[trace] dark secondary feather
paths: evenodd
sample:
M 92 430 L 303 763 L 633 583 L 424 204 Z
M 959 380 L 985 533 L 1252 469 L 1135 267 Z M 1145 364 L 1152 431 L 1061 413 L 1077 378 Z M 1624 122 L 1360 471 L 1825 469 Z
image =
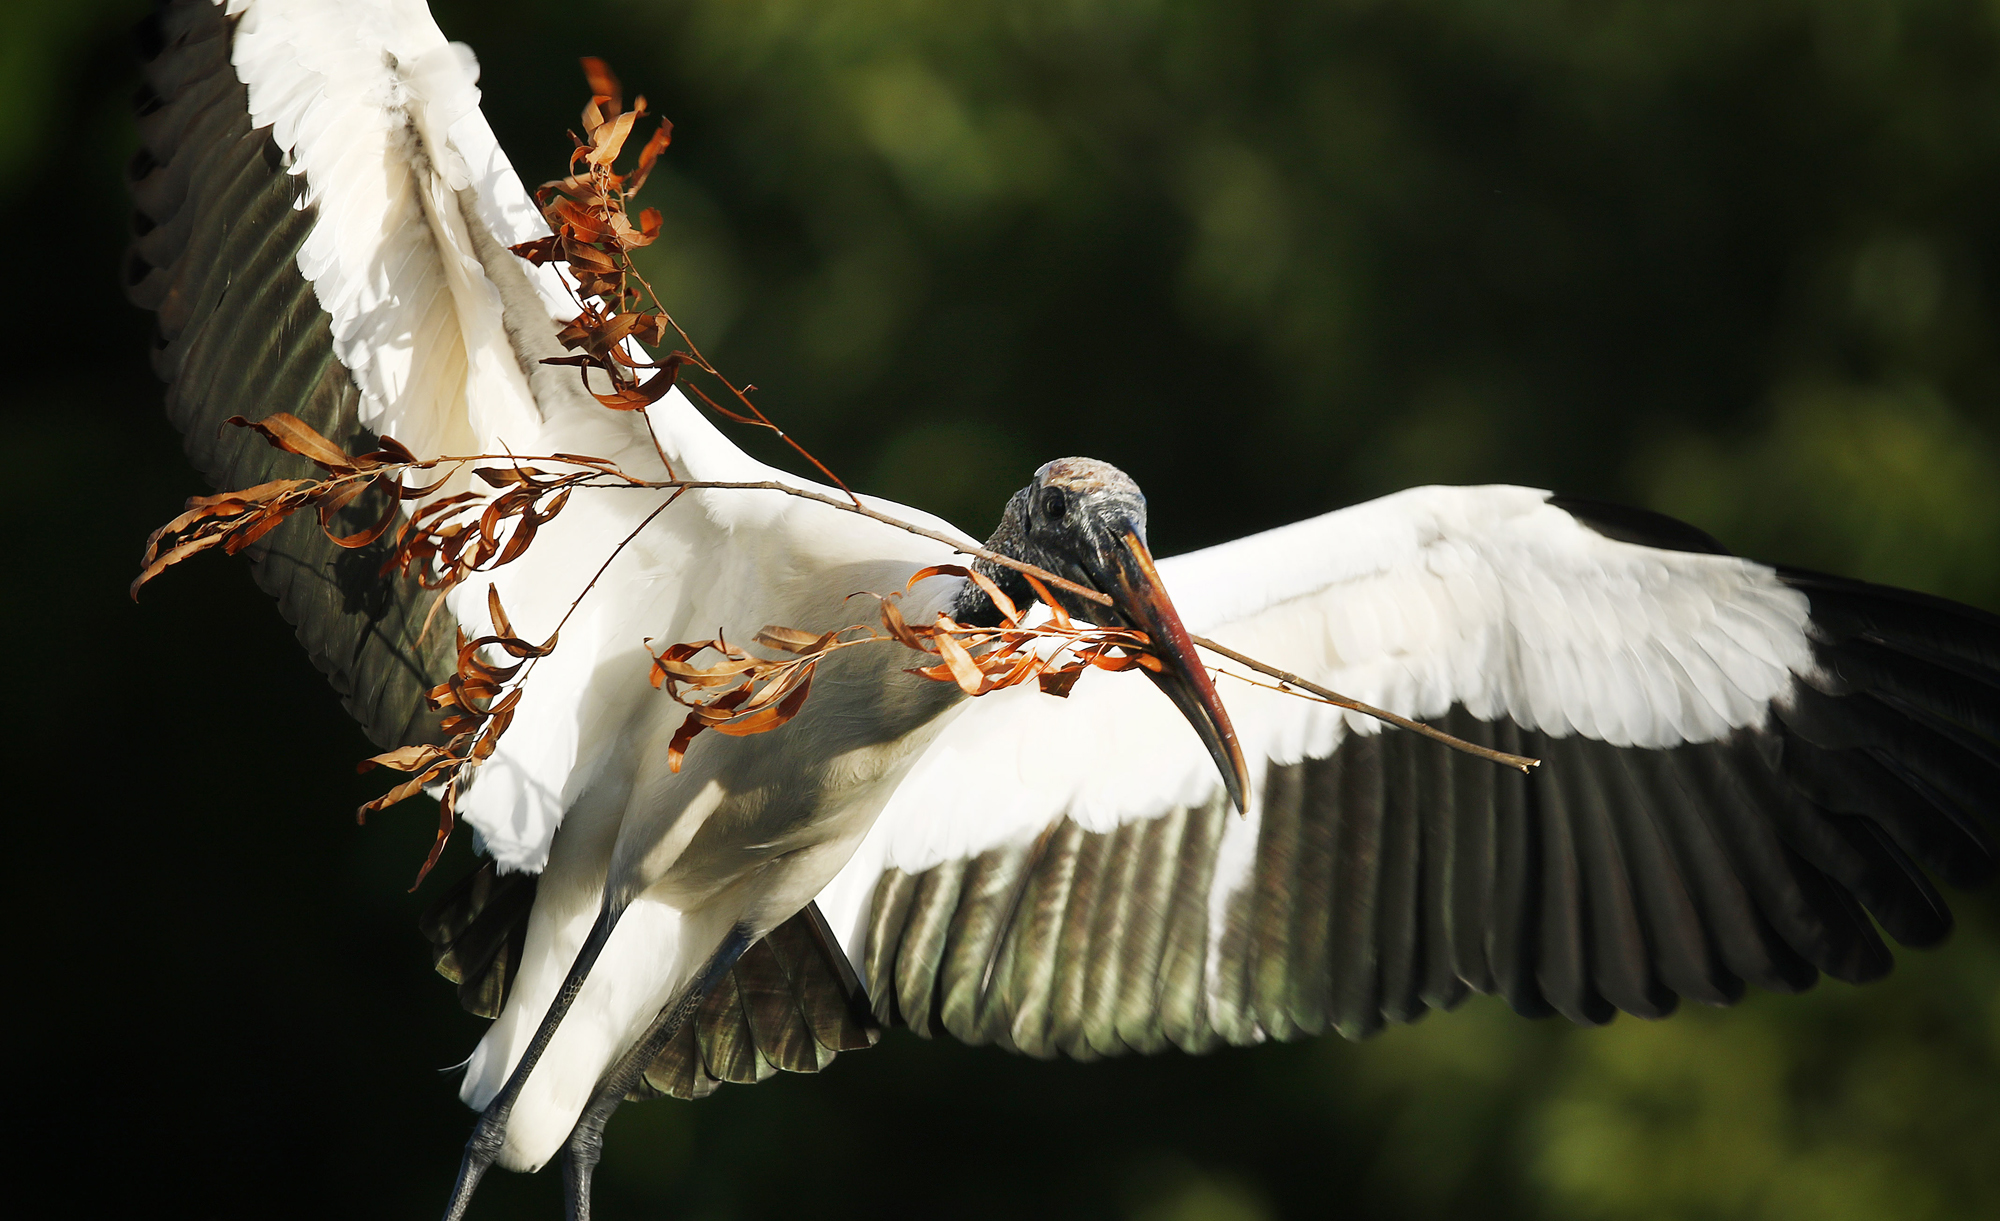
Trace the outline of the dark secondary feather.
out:
M 767 1078 L 776 1071 L 815 1072 L 825 1067 L 838 1052 L 872 1046 L 880 1036 L 858 979 L 816 905 L 810 905 L 753 946 L 702 1004 L 697 1018 L 649 1065 L 635 1099 L 667 1095 L 683 1098 L 703 1097 L 725 1082 L 748 1083 Z
M 273 448 L 249 430 L 224 426 L 232 415 L 255 419 L 289 411 L 352 453 L 374 449 L 375 438 L 359 425 L 357 386 L 334 354 L 329 321 L 295 261 L 317 213 L 296 206 L 305 184 L 288 172 L 266 129 L 251 129 L 246 92 L 229 61 L 234 22 L 204 0 L 163 5 L 141 34 L 151 49 L 139 102 L 139 141 L 130 172 L 137 232 L 124 271 L 129 298 L 157 314 L 154 369 L 168 384 L 166 407 L 192 461 L 216 489 L 244 488 L 273 479 L 310 477 L 318 473 L 305 459 Z M 275 598 L 305 648 L 372 740 L 383 747 L 444 740 L 424 694 L 452 673 L 455 623 L 442 609 L 422 631 L 433 597 L 410 578 L 380 576 L 385 545 L 349 551 L 332 544 L 311 514 L 301 513 L 250 547 L 256 582 Z M 348 505 L 339 518 L 342 532 L 355 532 L 378 521 L 386 505 L 373 493 Z
M 1819 676 L 1776 707 L 1770 724 L 1716 742 L 1652 751 L 1536 732 L 1451 709 L 1441 726 L 1468 740 L 1546 760 L 1527 777 L 1402 732 L 1347 736 L 1330 757 L 1270 768 L 1262 780 L 1263 811 L 1249 883 L 1212 905 L 1213 860 L 1227 815 L 1219 802 L 1094 834 L 1064 819 L 1031 850 L 1011 845 L 914 875 L 885 872 L 871 908 L 866 979 L 880 1019 L 1036 1054 L 1088 1058 L 1173 1044 L 1188 1050 L 1337 1030 L 1353 1038 L 1457 1003 L 1470 992 L 1499 993 L 1520 1012 L 1601 1024 L 1619 1011 L 1665 1017 L 1683 998 L 1728 1005 L 1750 985 L 1797 992 L 1825 973 L 1854 983 L 1883 975 L 1892 964 L 1875 924 L 1906 945 L 1932 945 L 1950 930 L 1950 914 L 1926 873 L 1960 886 L 1984 882 L 1995 870 L 1991 828 L 2000 812 L 2000 619 L 1932 597 L 1784 569 L 1780 578 L 1808 596 Z M 1721 552 L 1711 537 L 1659 515 L 1563 499 L 1555 502 L 1604 535 L 1653 547 Z

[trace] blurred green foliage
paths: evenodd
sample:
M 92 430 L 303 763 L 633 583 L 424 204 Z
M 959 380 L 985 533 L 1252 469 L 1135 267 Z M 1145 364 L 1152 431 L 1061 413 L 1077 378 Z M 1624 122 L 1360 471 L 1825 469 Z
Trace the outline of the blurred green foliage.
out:
M 1546 0 L 849 0 L 440 0 L 441 24 L 480 53 L 488 115 L 530 181 L 554 175 L 583 92 L 574 57 L 600 53 L 678 125 L 650 198 L 668 221 L 644 268 L 710 355 L 849 481 L 984 529 L 1038 461 L 1076 451 L 1119 461 L 1151 491 L 1156 545 L 1178 551 L 1417 482 L 1507 480 L 1645 504 L 1688 518 L 1743 552 L 2000 604 L 2000 6 L 1968 0 L 1681 0 L 1648 4 Z M 18 533 L 5 602 L 9 639 L 35 638 L 25 682 L 45 700 L 18 740 L 57 786 L 24 825 L 11 899 L 52 1054 L 27 1069 L 40 1165 L 132 1166 L 91 1186 L 110 1201 L 195 1197 L 213 1214 L 273 1215 L 273 1191 L 316 1184 L 284 1213 L 422 1212 L 442 1197 L 466 1117 L 428 1070 L 460 1057 L 477 1031 L 428 973 L 401 890 L 424 828 L 347 826 L 361 744 L 238 574 L 216 563 L 130 609 L 119 600 L 139 540 L 195 483 L 174 453 L 144 361 L 146 321 L 115 303 L 135 0 L 12 0 L 0 9 L 0 214 L 15 237 L 4 430 L 18 473 L 4 490 Z M 1961 929 L 1942 951 L 1904 955 L 1892 980 L 1588 1032 L 1521 1020 L 1487 1000 L 1376 1039 L 1083 1066 L 1029 1063 L 898 1035 L 824 1075 L 627 1109 L 613 1124 L 602 1198 L 610 1215 L 1060 1215 L 1227 1221 L 1295 1216 L 1828 1219 L 1973 1217 L 2000 1214 L 2000 927 L 1992 896 L 1960 897 Z M 554 1216 L 553 1175 L 493 1182 L 482 1214 Z M 107 737 L 143 786 L 77 787 Z M 89 452 L 108 492 L 75 506 L 67 452 Z M 34 234 L 82 234 L 51 272 Z M 50 322 L 82 323 L 86 360 Z

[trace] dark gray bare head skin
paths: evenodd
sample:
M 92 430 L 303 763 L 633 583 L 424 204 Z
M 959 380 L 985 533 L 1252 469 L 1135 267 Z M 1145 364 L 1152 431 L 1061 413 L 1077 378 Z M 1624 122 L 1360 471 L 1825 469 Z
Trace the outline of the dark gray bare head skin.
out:
M 1146 499 L 1134 481 L 1117 467 L 1093 458 L 1071 457 L 1050 462 L 1038 469 L 1032 483 L 1011 496 L 1000 524 L 987 544 L 990 550 L 1033 565 L 1106 594 L 1116 594 L 1100 580 L 1117 545 L 1127 533 L 1146 543 Z M 952 618 L 972 626 L 997 626 L 1002 620 L 992 600 L 970 582 L 953 606 Z M 1015 570 L 982 558 L 972 565 L 1023 608 L 1039 600 L 1029 583 Z M 1123 617 L 1104 607 L 1055 590 L 1066 612 L 1091 622 L 1123 622 Z
M 1229 718 L 1154 565 L 1146 537 L 1146 501 L 1133 479 L 1110 464 L 1087 458 L 1065 458 L 1041 467 L 1030 485 L 1011 497 L 999 528 L 987 545 L 991 551 L 1028 563 L 1111 598 L 1108 607 L 1055 588 L 1049 592 L 1070 615 L 1099 625 L 1135 628 L 1146 633 L 1158 665 L 1146 668 L 1146 675 L 1188 719 L 1217 766 L 1231 800 L 1238 810 L 1247 809 L 1248 770 Z M 952 616 L 962 624 L 997 627 L 1002 620 L 993 600 L 970 581 L 953 604 Z M 1022 608 L 1036 599 L 1030 584 L 1014 569 L 982 559 L 974 565 Z

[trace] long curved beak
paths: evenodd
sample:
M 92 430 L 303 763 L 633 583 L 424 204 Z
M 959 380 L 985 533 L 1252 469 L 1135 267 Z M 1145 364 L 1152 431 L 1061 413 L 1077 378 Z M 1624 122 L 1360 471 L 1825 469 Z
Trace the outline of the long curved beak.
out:
M 1247 812 L 1248 770 L 1232 724 L 1180 618 L 1167 595 L 1146 544 L 1135 531 L 1126 530 L 1107 547 L 1109 563 L 1098 577 L 1098 585 L 1114 598 L 1114 607 L 1130 624 L 1147 632 L 1167 665 L 1164 671 L 1147 673 L 1194 727 L 1218 768 L 1231 801 L 1239 812 Z

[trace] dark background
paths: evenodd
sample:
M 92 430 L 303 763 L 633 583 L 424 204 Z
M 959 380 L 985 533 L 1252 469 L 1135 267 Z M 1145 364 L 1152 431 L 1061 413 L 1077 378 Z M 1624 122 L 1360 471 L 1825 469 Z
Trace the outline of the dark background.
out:
M 986 529 L 1038 461 L 1073 452 L 1116 460 L 1150 491 L 1155 546 L 1172 553 L 1419 482 L 1507 480 L 1643 504 L 1685 516 L 1743 551 L 2000 605 L 2000 8 L 1967 0 L 1295 3 L 1282 0 L 715 0 L 711 3 L 449 1 L 439 20 L 478 51 L 491 121 L 530 182 L 556 171 L 584 93 L 575 56 L 603 54 L 678 127 L 650 196 L 668 225 L 644 266 L 707 351 L 849 481 Z M 238 564 L 216 558 L 175 570 L 135 606 L 124 597 L 143 536 L 196 490 L 145 363 L 150 323 L 117 295 L 136 0 L 9 0 L 0 7 L 0 216 L 15 287 L 4 298 L 5 624 L 11 847 L 5 859 L 11 1193 L 56 1186 L 64 1215 L 429 1216 L 441 1205 L 470 1121 L 447 1074 L 479 1033 L 429 968 L 407 886 L 429 835 L 427 812 L 406 807 L 357 829 L 350 810 L 380 786 L 351 767 L 368 749 Z M 1376 1039 L 1084 1065 L 1035 1063 L 897 1034 L 821 1074 L 625 1109 L 612 1124 L 599 1203 L 611 1217 L 1068 1217 L 1243 1221 L 1282 1217 L 1941 1218 L 2000 1215 L 2000 905 L 1962 897 L 1960 930 L 1942 951 L 1906 955 L 1891 981 L 1587 1031 L 1521 1020 L 1486 1000 Z M 559 1216 L 555 1173 L 490 1178 L 476 1216 Z

